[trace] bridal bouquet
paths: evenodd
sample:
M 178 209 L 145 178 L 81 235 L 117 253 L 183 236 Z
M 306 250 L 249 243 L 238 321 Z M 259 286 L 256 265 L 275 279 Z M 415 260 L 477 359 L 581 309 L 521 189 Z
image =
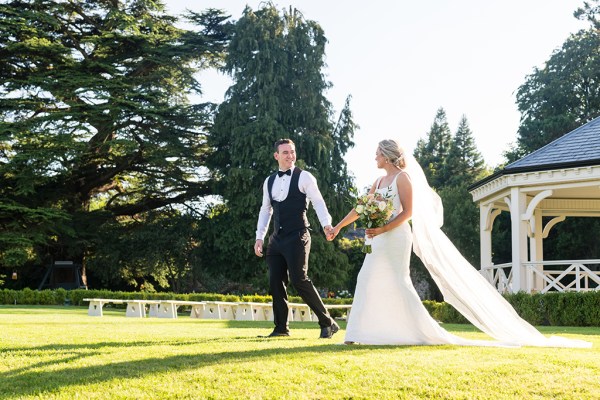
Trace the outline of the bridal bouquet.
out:
M 385 225 L 391 215 L 393 209 L 393 205 L 389 194 L 384 195 L 380 194 L 367 194 L 358 197 L 355 204 L 354 209 L 359 215 L 359 220 L 365 228 L 376 228 Z M 372 253 L 371 240 L 365 234 L 365 242 L 362 251 L 365 253 Z

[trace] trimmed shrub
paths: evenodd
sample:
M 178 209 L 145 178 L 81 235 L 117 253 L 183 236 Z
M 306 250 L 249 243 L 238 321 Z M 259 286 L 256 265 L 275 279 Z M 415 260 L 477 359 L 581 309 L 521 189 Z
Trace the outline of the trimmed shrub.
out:
M 17 292 L 16 290 L 8 289 L 3 289 L 0 293 L 0 300 L 1 304 L 16 304 L 17 298 Z
M 600 291 L 568 292 L 564 293 L 554 292 L 543 294 L 527 294 L 523 292 L 503 295 L 521 317 L 533 325 L 576 326 L 600 326 Z M 231 294 L 203 293 L 178 294 L 167 292 L 158 293 L 140 292 L 115 292 L 107 290 L 89 290 L 79 289 L 69 290 L 61 289 L 37 291 L 27 288 L 22 290 L 0 289 L 0 304 L 35 305 L 64 305 L 87 306 L 83 299 L 88 298 L 168 300 L 240 302 L 238 301 L 267 303 L 272 301 L 271 296 L 257 295 L 246 295 L 240 296 Z M 448 303 L 425 300 L 423 304 L 433 318 L 443 323 L 469 323 L 466 319 Z M 353 298 L 327 298 L 323 300 L 325 304 L 352 304 Z M 332 317 L 342 317 L 347 310 L 339 309 L 330 309 Z M 289 301 L 293 303 L 303 303 L 302 299 L 297 296 L 290 296 Z M 106 307 L 125 308 L 126 305 L 107 304 Z
M 511 304 L 519 316 L 528 322 L 534 325 L 547 325 L 548 323 L 544 308 L 545 308 L 544 295 L 538 294 L 527 294 L 523 292 L 517 293 L 505 296 L 506 300 Z

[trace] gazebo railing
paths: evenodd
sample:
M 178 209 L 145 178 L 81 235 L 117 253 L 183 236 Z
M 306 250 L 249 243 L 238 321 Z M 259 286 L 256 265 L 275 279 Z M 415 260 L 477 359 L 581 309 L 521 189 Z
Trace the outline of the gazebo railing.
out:
M 512 292 L 512 263 L 506 263 L 502 264 L 492 264 L 491 266 L 483 267 L 480 272 L 493 286 L 497 288 L 500 293 Z
M 591 265 L 600 265 L 600 259 L 590 259 L 586 260 L 566 260 L 544 261 L 531 261 L 523 263 L 524 281 L 526 285 L 525 290 L 530 293 L 535 292 L 545 293 L 551 291 L 565 292 L 570 291 L 583 291 L 600 290 L 600 271 L 595 271 L 590 268 Z M 500 293 L 511 292 L 515 291 L 513 287 L 513 276 L 512 263 L 506 263 L 483 267 L 480 272 Z
M 600 265 L 600 259 L 591 259 L 587 260 L 568 260 L 546 261 L 539 261 L 527 262 L 523 264 L 527 273 L 528 292 L 535 290 L 544 293 L 551 291 L 557 291 L 561 292 L 570 291 L 581 291 L 600 290 L 600 271 L 594 271 L 589 268 L 590 265 Z M 536 278 L 541 281 L 541 288 L 533 284 Z M 549 269 L 545 267 L 557 267 Z

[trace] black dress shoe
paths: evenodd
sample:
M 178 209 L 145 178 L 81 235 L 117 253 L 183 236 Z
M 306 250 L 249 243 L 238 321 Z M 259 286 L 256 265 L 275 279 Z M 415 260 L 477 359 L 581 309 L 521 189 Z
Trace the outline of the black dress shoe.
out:
M 332 325 L 328 327 L 322 327 L 321 329 L 320 338 L 331 338 L 335 333 L 339 331 L 339 327 L 336 322 L 332 322 Z
M 290 336 L 289 332 L 282 332 L 274 331 L 268 335 L 264 336 L 257 336 L 261 338 L 282 337 L 286 337 Z

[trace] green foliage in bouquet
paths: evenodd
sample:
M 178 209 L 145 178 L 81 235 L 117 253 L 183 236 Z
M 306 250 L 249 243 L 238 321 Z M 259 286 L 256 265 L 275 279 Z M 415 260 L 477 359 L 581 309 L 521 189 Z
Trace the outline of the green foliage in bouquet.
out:
M 360 196 L 356 199 L 356 203 L 354 209 L 358 214 L 360 224 L 366 228 L 376 228 L 385 225 L 391 216 L 393 210 L 393 206 L 390 193 L 389 192 L 384 194 L 374 193 L 376 194 L 371 193 Z M 363 247 L 363 253 L 371 253 L 372 249 L 371 245 L 366 236 L 365 238 L 365 244 Z

